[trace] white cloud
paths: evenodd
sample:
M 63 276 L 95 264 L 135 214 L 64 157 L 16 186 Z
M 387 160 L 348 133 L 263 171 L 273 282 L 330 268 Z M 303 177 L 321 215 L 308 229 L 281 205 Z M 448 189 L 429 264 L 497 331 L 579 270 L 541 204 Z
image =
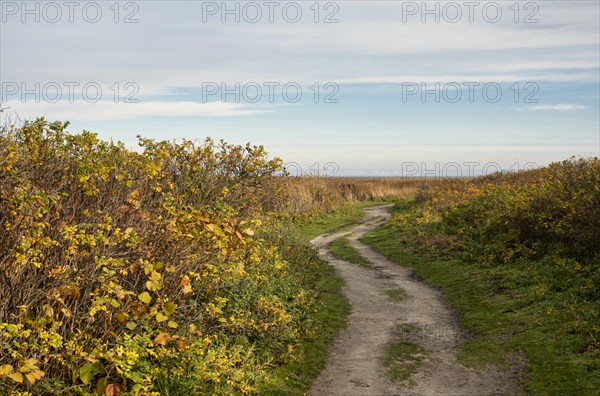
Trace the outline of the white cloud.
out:
M 337 24 L 314 24 L 308 8 L 303 23 L 250 24 L 246 23 L 222 23 L 202 24 L 200 16 L 201 5 L 191 2 L 166 3 L 158 1 L 140 4 L 140 24 L 103 26 L 82 25 L 10 24 L 2 27 L 2 81 L 77 81 L 83 83 L 93 81 L 110 87 L 114 82 L 136 82 L 140 87 L 139 96 L 169 94 L 174 87 L 198 87 L 204 82 L 263 82 L 270 81 L 308 83 L 334 81 L 376 83 L 394 82 L 416 73 L 429 76 L 426 81 L 455 81 L 531 81 L 540 82 L 586 81 L 596 83 L 598 76 L 598 5 L 591 2 L 575 6 L 562 2 L 544 2 L 539 4 L 539 23 L 526 25 L 512 22 L 511 2 L 503 3 L 505 16 L 500 24 L 481 22 L 481 6 L 478 11 L 477 23 L 422 23 L 416 17 L 403 24 L 401 16 L 402 2 L 341 2 Z M 44 59 L 44 68 L 39 68 L 39 59 Z
M 554 104 L 552 105 L 538 105 L 518 108 L 515 110 L 520 111 L 566 111 L 583 110 L 588 108 L 582 105 L 576 104 Z
M 183 101 L 174 102 L 166 101 L 130 103 L 99 102 L 91 103 L 85 101 L 46 103 L 8 101 L 2 105 L 10 108 L 10 112 L 17 115 L 22 119 L 29 119 L 45 115 L 49 117 L 64 120 L 79 120 L 86 121 L 109 120 L 120 120 L 147 117 L 190 117 L 199 116 L 206 117 L 239 116 L 250 115 L 274 111 L 269 107 L 255 107 L 243 104 L 216 102 L 203 103 Z
M 598 76 L 591 73 L 569 74 L 555 72 L 557 73 L 537 74 L 530 75 L 514 73 L 514 74 L 460 74 L 452 75 L 441 74 L 435 75 L 403 75 L 381 76 L 368 76 L 336 80 L 341 84 L 383 84 L 420 83 L 432 84 L 439 83 L 443 84 L 452 82 L 459 83 L 473 82 L 482 83 L 490 82 L 503 83 L 526 82 L 567 82 L 586 81 Z

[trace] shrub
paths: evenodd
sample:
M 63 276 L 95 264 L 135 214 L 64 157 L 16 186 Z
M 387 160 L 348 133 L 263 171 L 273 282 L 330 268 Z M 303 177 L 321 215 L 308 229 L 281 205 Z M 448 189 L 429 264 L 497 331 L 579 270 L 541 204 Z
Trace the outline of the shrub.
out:
M 40 119 L 0 129 L 0 393 L 29 394 L 153 394 L 252 393 L 268 379 L 270 367 L 286 362 L 294 348 L 308 330 L 302 321 L 315 306 L 310 290 L 304 290 L 309 263 L 289 264 L 272 241 L 260 237 L 270 229 L 268 209 L 276 207 L 283 196 L 277 174 L 282 171 L 280 159 L 268 159 L 262 147 L 229 145 L 225 143 L 159 142 L 140 138 L 140 152 L 128 150 L 122 144 L 102 141 L 94 133 L 67 134 L 67 124 Z
M 516 173 L 498 174 L 467 180 L 450 180 L 422 189 L 419 194 L 421 206 L 409 213 L 396 216 L 392 222 L 394 226 L 416 227 L 415 235 L 422 234 L 429 240 L 441 233 L 453 237 L 450 247 L 462 252 L 468 263 L 519 267 L 535 280 L 539 296 L 549 290 L 562 293 L 564 301 L 559 308 L 564 318 L 564 328 L 586 337 L 588 350 L 597 357 L 600 353 L 600 310 L 598 305 L 600 290 L 600 158 L 572 158 L 565 161 L 554 163 L 544 168 Z
M 503 177 L 496 176 L 490 180 L 483 179 L 467 182 L 460 189 L 454 190 L 452 195 L 460 197 L 452 205 L 441 206 L 434 196 L 429 201 L 430 209 L 443 213 L 445 229 L 455 234 L 461 234 L 476 258 L 494 262 L 510 262 L 517 258 L 536 258 L 551 252 L 557 252 L 566 257 L 589 263 L 600 253 L 600 239 L 597 234 L 600 227 L 600 160 L 580 158 L 554 163 L 545 169 L 507 175 Z M 435 195 L 440 193 L 430 192 Z

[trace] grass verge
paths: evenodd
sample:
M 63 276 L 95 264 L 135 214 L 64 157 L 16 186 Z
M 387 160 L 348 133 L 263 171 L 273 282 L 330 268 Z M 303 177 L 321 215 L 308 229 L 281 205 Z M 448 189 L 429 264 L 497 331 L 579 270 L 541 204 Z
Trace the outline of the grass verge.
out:
M 314 381 L 325 367 L 329 356 L 328 351 L 338 332 L 345 328 L 347 324 L 347 318 L 351 310 L 350 304 L 341 293 L 341 289 L 344 283 L 342 279 L 337 276 L 333 267 L 325 262 L 320 262 L 317 270 L 319 279 L 318 287 L 321 309 L 307 319 L 317 324 L 318 328 L 315 328 L 314 337 L 302 345 L 299 349 L 296 360 L 275 370 L 272 382 L 262 391 L 260 395 L 305 395 Z
M 374 268 L 373 264 L 363 257 L 355 248 L 350 245 L 348 238 L 344 237 L 334 240 L 329 246 L 329 251 L 336 257 L 342 260 L 352 263 L 356 264 L 364 268 L 370 269 Z
M 295 360 L 275 370 L 271 383 L 261 391 L 261 395 L 305 395 L 309 390 L 311 385 L 325 367 L 329 356 L 329 349 L 337 334 L 347 326 L 347 319 L 351 311 L 351 307 L 347 299 L 341 293 L 344 282 L 336 273 L 334 267 L 323 261 L 319 261 L 315 275 L 318 280 L 316 287 L 320 308 L 306 319 L 315 324 L 312 338 L 308 339 L 298 349 Z M 330 213 L 296 223 L 293 227 L 293 231 L 299 238 L 298 243 L 308 244 L 309 240 L 325 232 L 331 232 L 345 226 L 354 225 L 363 215 L 360 205 L 348 205 Z
M 375 230 L 360 240 L 396 262 L 414 268 L 418 277 L 442 289 L 447 297 L 448 303 L 456 309 L 460 325 L 473 335 L 461 348 L 458 357 L 461 362 L 470 367 L 482 366 L 489 363 L 505 363 L 510 354 L 523 351 L 528 359 L 528 370 L 524 392 L 535 394 L 596 394 L 600 388 L 600 359 L 585 350 L 585 338 L 564 324 L 587 306 L 571 299 L 569 295 L 548 287 L 546 272 L 548 267 L 543 260 L 523 262 L 505 266 L 477 263 L 465 263 L 458 254 L 438 249 L 431 250 L 431 239 L 440 238 L 439 234 L 410 226 L 402 226 L 393 222 Z M 394 209 L 397 214 L 415 208 L 414 204 L 405 204 Z
M 358 220 L 362 217 L 362 209 L 357 205 L 349 205 L 341 207 L 337 210 L 304 220 L 298 222 L 295 228 L 298 234 L 309 240 L 321 234 L 339 230 L 346 226 L 347 227 L 357 224 Z
M 355 226 L 364 215 L 362 208 L 366 207 L 384 204 L 390 202 L 382 201 L 365 201 L 363 202 L 351 203 L 341 206 L 334 211 L 305 219 L 297 222 L 295 227 L 298 234 L 309 240 L 323 233 L 330 233 L 344 230 Z

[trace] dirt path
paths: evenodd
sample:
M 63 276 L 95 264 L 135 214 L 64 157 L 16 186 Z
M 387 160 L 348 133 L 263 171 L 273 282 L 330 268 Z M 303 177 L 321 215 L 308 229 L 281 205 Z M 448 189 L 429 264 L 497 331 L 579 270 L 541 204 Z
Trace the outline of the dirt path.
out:
M 521 393 L 518 378 L 523 367 L 516 361 L 514 367 L 502 370 L 497 367 L 489 367 L 481 371 L 467 369 L 456 361 L 455 353 L 463 338 L 451 311 L 444 303 L 439 291 L 415 279 L 410 269 L 394 264 L 359 241 L 361 236 L 391 219 L 387 206 L 367 207 L 361 224 L 349 231 L 321 235 L 312 241 L 319 248 L 320 256 L 329 261 L 346 281 L 343 291 L 352 305 L 348 328 L 340 334 L 334 343 L 328 364 L 313 386 L 310 394 L 315 396 L 338 395 L 342 396 L 361 395 L 377 396 L 385 395 L 512 395 Z M 382 363 L 382 358 L 386 345 L 399 338 L 397 327 L 400 323 L 413 326 L 413 331 L 401 335 L 403 340 L 421 345 L 428 353 L 421 368 L 407 381 L 392 384 Z M 332 241 L 347 235 L 352 246 L 374 265 L 374 269 L 365 268 L 336 258 L 329 253 L 328 246 Z M 401 302 L 391 302 L 384 290 L 402 288 L 407 295 Z

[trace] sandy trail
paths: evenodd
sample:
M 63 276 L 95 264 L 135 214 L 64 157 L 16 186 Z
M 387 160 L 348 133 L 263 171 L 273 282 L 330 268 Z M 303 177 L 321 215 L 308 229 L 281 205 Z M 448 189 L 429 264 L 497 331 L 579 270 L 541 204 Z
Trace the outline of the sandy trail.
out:
M 361 224 L 349 231 L 321 235 L 312 241 L 319 249 L 320 256 L 331 263 L 346 282 L 343 292 L 352 304 L 352 311 L 347 329 L 340 333 L 333 346 L 328 364 L 314 384 L 310 394 L 316 396 L 338 395 L 342 396 L 361 395 L 377 396 L 384 395 L 511 395 L 520 394 L 519 376 L 523 366 L 520 361 L 503 370 L 492 365 L 481 372 L 466 368 L 456 361 L 456 350 L 463 338 L 452 312 L 444 303 L 441 292 L 412 277 L 412 270 L 393 263 L 358 240 L 363 235 L 388 221 L 391 216 L 388 210 L 391 205 L 367 207 Z M 387 344 L 398 338 L 396 326 L 404 323 L 412 325 L 417 329 L 401 335 L 405 341 L 417 343 L 427 350 L 429 356 L 419 370 L 409 381 L 394 384 L 389 380 L 381 358 Z M 374 265 L 376 269 L 367 269 L 336 258 L 328 252 L 328 245 L 334 240 L 348 235 L 352 246 Z M 384 290 L 403 288 L 407 296 L 399 303 L 390 302 Z

